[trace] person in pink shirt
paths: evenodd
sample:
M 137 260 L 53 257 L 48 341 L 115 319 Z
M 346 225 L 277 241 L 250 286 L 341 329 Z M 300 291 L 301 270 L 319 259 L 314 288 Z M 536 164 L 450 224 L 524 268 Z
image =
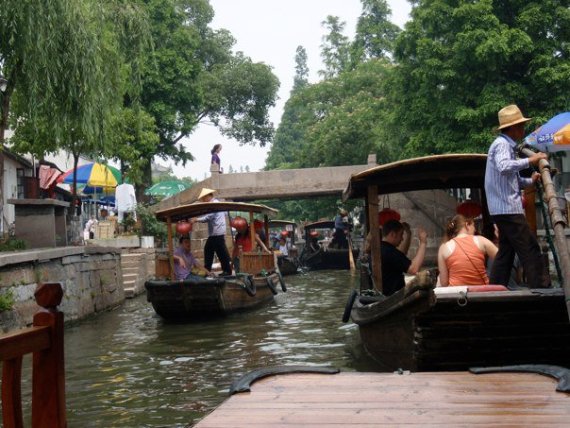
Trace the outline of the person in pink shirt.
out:
M 486 258 L 495 259 L 498 249 L 492 242 L 483 236 L 475 235 L 476 230 L 474 220 L 458 214 L 449 221 L 446 228 L 446 241 L 440 247 L 438 252 L 439 286 L 478 285 L 488 285 L 489 281 L 486 270 Z

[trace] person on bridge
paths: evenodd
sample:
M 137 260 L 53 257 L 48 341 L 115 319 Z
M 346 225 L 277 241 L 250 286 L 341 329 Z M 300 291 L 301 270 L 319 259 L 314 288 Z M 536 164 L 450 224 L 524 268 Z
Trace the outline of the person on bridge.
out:
M 211 165 L 217 165 L 218 172 L 222 174 L 223 171 L 221 167 L 221 161 L 219 155 L 220 152 L 222 148 L 222 144 L 215 144 L 212 149 L 211 152 Z
M 225 212 L 213 212 L 200 217 L 191 219 L 192 224 L 197 222 L 204 223 L 208 223 L 208 237 L 204 249 L 205 268 L 211 272 L 215 253 L 221 264 L 224 275 L 232 275 L 232 270 L 229 252 L 225 242 L 226 226 L 226 219 Z M 220 202 L 213 197 L 216 190 L 204 188 L 197 199 L 201 202 Z
M 179 239 L 179 246 L 173 253 L 175 275 L 178 280 L 195 279 L 201 279 L 205 276 L 210 274 L 209 270 L 203 268 L 197 259 L 193 255 L 191 251 L 191 242 L 190 237 L 186 235 L 182 235 Z
M 404 232 L 406 228 L 406 234 L 411 235 L 408 224 L 404 222 L 405 226 L 397 220 L 388 220 L 382 228 L 383 236 L 381 247 L 382 285 L 382 291 L 384 295 L 388 296 L 405 287 L 404 274 L 414 275 L 418 273 L 423 263 L 427 245 L 427 233 L 422 227 L 418 228 L 419 245 L 415 257 L 411 260 L 401 251 L 398 248 L 404 239 Z
M 516 159 L 515 153 L 516 145 L 525 135 L 525 123 L 531 119 L 525 118 L 519 108 L 515 105 L 510 105 L 500 110 L 498 115 L 500 135 L 494 140 L 489 149 L 485 174 L 485 190 L 487 198 L 489 211 L 492 221 L 497 225 L 499 232 L 499 249 L 491 270 L 490 283 L 507 286 L 516 252 L 526 273 L 527 283 L 530 288 L 542 288 L 543 266 L 540 247 L 525 218 L 521 195 L 521 189 L 528 187 L 540 180 L 540 174 L 535 171 L 530 178 L 522 178 L 518 172 L 532 165 L 536 166 L 543 159 L 547 159 L 547 155 L 543 153 L 537 153 L 528 158 Z

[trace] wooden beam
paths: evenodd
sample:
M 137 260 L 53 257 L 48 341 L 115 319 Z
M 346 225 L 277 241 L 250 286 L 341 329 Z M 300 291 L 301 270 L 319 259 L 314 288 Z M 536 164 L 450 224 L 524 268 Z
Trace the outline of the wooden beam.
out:
M 367 190 L 367 198 L 366 202 L 368 209 L 367 216 L 371 238 L 370 244 L 371 246 L 371 257 L 370 261 L 374 286 L 376 290 L 382 292 L 383 288 L 382 284 L 381 263 L 380 238 L 378 212 L 378 189 L 377 185 L 370 185 Z

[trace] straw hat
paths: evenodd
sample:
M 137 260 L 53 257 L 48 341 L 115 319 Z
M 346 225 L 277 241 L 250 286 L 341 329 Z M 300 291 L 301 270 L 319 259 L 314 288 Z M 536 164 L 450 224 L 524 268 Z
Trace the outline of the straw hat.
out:
M 347 210 L 343 208 L 339 208 L 339 212 L 342 216 L 346 216 L 348 215 L 348 211 Z
M 517 105 L 513 104 L 505 107 L 498 112 L 499 126 L 497 129 L 503 129 L 517 124 L 526 122 L 532 120 L 529 118 L 525 118 L 520 110 Z
M 206 196 L 212 194 L 216 192 L 215 190 L 207 188 L 203 188 L 200 193 L 198 197 L 198 200 L 200 200 Z

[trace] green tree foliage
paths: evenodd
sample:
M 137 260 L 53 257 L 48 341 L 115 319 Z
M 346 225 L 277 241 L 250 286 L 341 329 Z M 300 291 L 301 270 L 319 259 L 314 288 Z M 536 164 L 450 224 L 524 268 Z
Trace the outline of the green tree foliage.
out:
M 155 119 L 160 140 L 157 151 L 146 153 L 147 160 L 156 155 L 184 163 L 194 158 L 179 141 L 183 138 L 189 136 L 200 122 L 210 121 L 219 127 L 223 133 L 236 139 L 242 143 L 258 143 L 263 146 L 273 137 L 273 126 L 269 120 L 268 109 L 274 104 L 278 86 L 278 80 L 267 65 L 255 63 L 240 53 L 232 54 L 233 38 L 227 30 L 213 30 L 209 26 L 215 13 L 207 0 L 144 0 L 151 20 L 154 49 L 149 55 L 144 81 L 142 105 Z M 150 162 L 146 174 L 150 178 Z
M 304 87 L 308 84 L 309 70 L 307 63 L 308 59 L 307 53 L 305 48 L 301 45 L 297 47 L 295 57 L 295 73 L 293 86 L 292 93 Z
M 391 22 L 389 18 L 391 11 L 385 0 L 362 0 L 363 11 L 357 22 L 356 35 L 354 42 L 352 44 L 352 60 L 355 65 L 367 59 L 379 58 L 390 59 L 395 41 L 400 31 L 399 27 Z
M 395 55 L 398 65 L 394 75 L 390 102 L 394 107 L 392 126 L 401 128 L 399 134 L 393 133 L 392 144 L 405 145 L 402 156 L 452 152 L 485 152 L 492 137 L 492 129 L 497 123 L 497 110 L 508 104 L 517 103 L 527 115 L 535 116 L 537 125 L 555 113 L 569 108 L 570 72 L 569 52 L 570 30 L 570 2 L 557 0 L 539 1 L 483 0 L 477 1 L 433 0 L 417 2 L 411 13 L 412 19 L 397 41 Z
M 323 37 L 323 42 L 321 45 L 321 56 L 326 69 L 320 70 L 319 74 L 326 79 L 336 76 L 343 71 L 349 69 L 350 63 L 350 43 L 348 38 L 343 34 L 345 23 L 340 21 L 338 17 L 328 15 L 326 20 L 321 23 L 328 30 L 328 34 Z
M 307 87 L 293 94 L 286 104 L 281 123 L 277 131 L 272 149 L 268 156 L 267 168 L 298 168 L 347 165 L 358 163 L 365 163 L 369 153 L 378 153 L 378 159 L 385 162 L 395 158 L 394 150 L 383 142 L 383 126 L 387 112 L 385 97 L 385 82 L 390 66 L 385 60 L 370 60 L 358 66 L 354 71 L 342 73 L 338 76 Z

